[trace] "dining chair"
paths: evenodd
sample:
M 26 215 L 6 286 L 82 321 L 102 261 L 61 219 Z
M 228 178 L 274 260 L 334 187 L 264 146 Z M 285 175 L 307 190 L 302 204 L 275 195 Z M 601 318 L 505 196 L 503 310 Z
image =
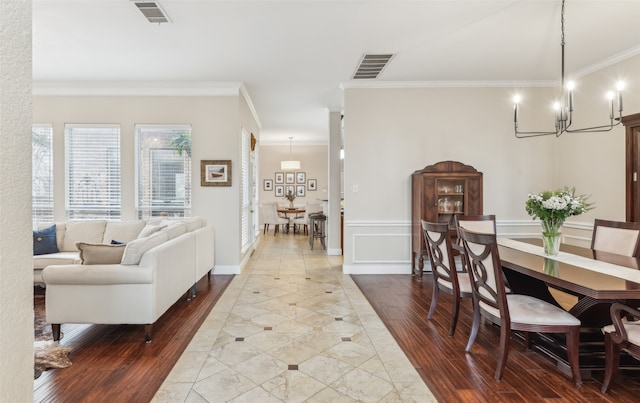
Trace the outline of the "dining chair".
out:
M 605 336 L 605 374 L 601 392 L 607 393 L 618 372 L 620 357 L 620 352 L 623 350 L 636 359 L 640 359 L 640 320 L 640 311 L 622 303 L 613 303 L 610 308 L 612 324 L 607 326 L 602 329 Z M 633 319 L 637 321 L 628 320 Z
M 500 326 L 500 339 L 497 368 L 495 374 L 495 380 L 501 380 L 508 356 L 510 339 L 512 330 L 525 332 L 527 348 L 531 347 L 529 332 L 554 333 L 564 333 L 566 337 L 566 345 L 568 360 L 571 368 L 573 380 L 577 386 L 582 384 L 579 368 L 579 348 L 580 320 L 557 306 L 527 295 L 513 294 L 506 294 L 496 238 L 495 234 L 474 233 L 461 226 L 460 233 L 464 249 L 469 261 L 469 275 L 473 293 L 474 313 L 472 330 L 465 350 L 469 353 L 478 333 L 481 315 L 491 322 Z
M 639 247 L 640 241 L 640 222 L 624 222 L 595 219 L 591 247 L 592 250 L 612 253 L 627 256 L 640 257 L 640 251 Z
M 297 228 L 301 227 L 304 231 L 304 235 L 308 235 L 309 218 L 309 214 L 317 213 L 322 212 L 322 208 L 321 204 L 312 202 L 307 202 L 304 207 L 305 211 L 304 215 L 300 217 L 296 217 L 291 220 L 294 226 L 294 234 L 297 231 L 303 232 Z
M 279 228 L 281 225 L 285 225 L 289 224 L 289 220 L 287 218 L 279 217 L 277 211 L 277 207 L 276 203 L 263 203 L 259 205 L 261 209 L 261 214 L 264 225 L 263 233 L 267 232 L 271 224 L 275 225 L 274 230 L 274 237 L 279 232 Z
M 433 289 L 432 298 L 428 315 L 428 319 L 431 320 L 435 311 L 439 295 L 439 289 L 453 296 L 452 320 L 449 331 L 449 336 L 453 336 L 455 332 L 457 323 L 461 298 L 472 298 L 472 290 L 468 275 L 465 273 L 458 274 L 456 267 L 448 224 L 446 223 L 432 223 L 421 220 L 423 234 L 431 265 L 433 280 Z

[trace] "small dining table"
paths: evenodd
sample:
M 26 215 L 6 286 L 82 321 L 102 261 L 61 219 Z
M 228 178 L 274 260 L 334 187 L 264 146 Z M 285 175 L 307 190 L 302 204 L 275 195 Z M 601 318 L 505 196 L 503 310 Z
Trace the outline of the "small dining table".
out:
M 544 256 L 541 239 L 514 239 L 498 238 L 498 247 L 503 272 L 513 293 L 531 295 L 556 305 L 560 306 L 549 290 L 552 287 L 577 297 L 579 301 L 568 311 L 580 320 L 583 328 L 581 335 L 580 366 L 582 370 L 600 369 L 604 368 L 603 355 L 604 350 L 601 327 L 611 323 L 609 308 L 613 302 L 622 301 L 636 306 L 640 305 L 640 259 L 597 251 L 577 246 L 562 244 L 558 256 Z M 562 350 L 563 342 L 550 335 L 539 335 L 537 343 L 540 350 L 563 362 L 566 355 Z M 630 365 L 637 365 L 637 362 L 630 361 Z
M 297 208 L 280 208 L 276 210 L 278 211 L 276 212 L 283 214 L 289 219 L 291 219 L 290 215 L 288 214 L 293 214 L 294 216 L 292 217 L 296 217 L 300 214 L 304 214 L 306 210 L 305 209 Z M 286 233 L 290 232 L 289 231 L 289 223 L 287 223 L 286 226 Z

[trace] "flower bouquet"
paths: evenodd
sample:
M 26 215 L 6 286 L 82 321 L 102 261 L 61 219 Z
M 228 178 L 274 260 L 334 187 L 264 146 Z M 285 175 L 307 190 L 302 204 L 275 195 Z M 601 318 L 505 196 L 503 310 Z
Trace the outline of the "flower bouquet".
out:
M 561 233 L 560 229 L 564 222 L 568 217 L 582 214 L 591 209 L 593 206 L 585 201 L 588 197 L 575 195 L 575 188 L 566 188 L 554 191 L 546 191 L 536 194 L 529 193 L 525 206 L 526 211 L 534 219 L 538 218 L 541 220 L 544 251 L 546 255 L 557 255 L 559 250 Z
M 296 194 L 292 191 L 290 190 L 289 189 L 284 197 L 284 198 L 288 200 L 290 204 L 290 208 L 294 208 L 294 204 L 293 203 L 296 197 Z

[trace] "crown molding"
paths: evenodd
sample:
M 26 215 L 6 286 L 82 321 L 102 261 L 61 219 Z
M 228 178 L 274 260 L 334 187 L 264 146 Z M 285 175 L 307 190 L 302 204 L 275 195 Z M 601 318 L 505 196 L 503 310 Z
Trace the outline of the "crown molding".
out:
M 33 81 L 33 95 L 42 96 L 238 96 L 242 92 L 243 82 L 140 82 L 118 81 Z M 256 112 L 245 89 L 243 95 L 252 109 L 252 113 Z
M 616 54 L 599 62 L 593 64 L 577 71 L 573 76 L 577 78 L 580 78 L 596 72 L 610 66 L 621 62 L 627 59 L 631 58 L 640 54 L 640 45 Z
M 262 125 L 254 105 L 251 99 L 244 83 L 241 83 L 239 90 L 240 94 L 242 95 L 246 102 L 255 121 L 258 128 L 261 129 Z
M 364 88 L 381 89 L 399 89 L 422 88 L 501 88 L 524 87 L 556 87 L 560 84 L 558 80 L 522 81 L 376 81 L 372 80 L 366 81 L 358 81 L 353 80 L 339 84 L 342 90 L 349 89 L 360 89 Z

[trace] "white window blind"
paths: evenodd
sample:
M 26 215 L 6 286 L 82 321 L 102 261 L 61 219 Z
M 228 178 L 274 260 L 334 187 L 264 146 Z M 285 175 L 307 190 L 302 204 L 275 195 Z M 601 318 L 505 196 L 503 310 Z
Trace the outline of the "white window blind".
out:
M 190 217 L 191 210 L 191 127 L 186 125 L 136 125 L 137 157 L 137 189 L 136 193 L 138 217 L 144 219 L 161 216 Z
M 32 129 L 32 218 L 35 229 L 39 223 L 53 223 L 53 174 L 52 157 L 53 145 L 52 141 L 53 137 L 53 129 L 51 125 L 34 125 Z
M 241 134 L 242 138 L 242 143 L 241 152 L 242 156 L 241 165 L 241 223 L 242 227 L 241 232 L 241 251 L 244 252 L 249 247 L 250 237 L 250 224 L 249 220 L 250 214 L 250 203 L 249 164 L 250 146 L 249 135 L 243 130 Z
M 120 133 L 119 125 L 65 125 L 66 177 L 66 206 L 68 219 L 120 219 L 121 203 Z

